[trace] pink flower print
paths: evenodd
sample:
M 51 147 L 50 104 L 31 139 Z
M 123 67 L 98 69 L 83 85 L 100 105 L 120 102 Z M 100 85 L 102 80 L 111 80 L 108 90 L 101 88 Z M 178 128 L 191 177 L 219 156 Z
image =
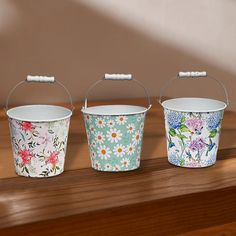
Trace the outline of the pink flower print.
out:
M 195 118 L 193 118 L 188 120 L 187 119 L 186 124 L 191 131 L 201 131 L 201 130 L 203 127 L 203 121 L 199 119 Z
M 189 148 L 193 151 L 199 151 L 203 149 L 203 147 L 204 149 L 206 145 L 202 139 L 203 138 L 198 138 L 196 139 L 191 141 L 191 142 L 189 146 Z
M 49 135 L 48 137 L 48 135 L 46 132 L 44 137 L 39 137 L 43 139 L 42 144 L 46 144 L 44 145 L 47 146 L 49 142 L 50 143 L 51 143 L 51 139 Z
M 56 165 L 58 161 L 58 157 L 59 153 L 55 151 L 51 153 L 46 162 L 52 164 L 54 167 Z
M 20 157 L 21 158 L 24 165 L 29 164 L 33 155 L 31 154 L 29 150 L 25 149 L 26 150 L 20 150 L 18 153 Z
M 30 122 L 24 122 L 24 121 L 20 123 L 21 129 L 26 132 L 28 131 L 32 131 L 33 127 L 32 123 Z
M 201 167 L 201 164 L 193 160 L 192 162 L 189 162 L 187 166 L 190 167 L 194 167 L 192 168 L 197 167 Z

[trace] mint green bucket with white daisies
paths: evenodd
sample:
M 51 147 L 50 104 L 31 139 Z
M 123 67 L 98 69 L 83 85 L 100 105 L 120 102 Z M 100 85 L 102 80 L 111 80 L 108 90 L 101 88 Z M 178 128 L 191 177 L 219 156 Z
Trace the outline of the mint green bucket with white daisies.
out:
M 128 171 L 136 169 L 140 166 L 140 162 L 145 116 L 147 112 L 151 107 L 150 100 L 147 90 L 140 82 L 132 78 L 131 74 L 105 74 L 104 78 L 98 81 L 89 88 L 85 100 L 85 105 L 82 110 L 84 118 L 91 160 L 92 168 L 99 171 L 117 172 L 124 171 Z M 100 83 L 101 83 L 107 80 L 112 80 L 133 81 L 139 84 L 145 91 L 148 101 L 148 107 L 129 105 L 107 105 L 87 107 L 87 98 L 94 87 Z
M 159 99 L 159 103 L 164 107 L 165 123 L 167 142 L 167 146 L 168 160 L 171 164 L 182 167 L 195 168 L 207 167 L 215 164 L 216 160 L 219 143 L 221 126 L 224 112 L 225 109 L 229 103 L 228 94 L 224 84 L 218 80 L 210 76 L 205 72 L 179 72 L 177 77 L 175 77 L 168 81 L 166 85 L 162 88 Z M 223 88 L 227 102 L 207 98 L 185 97 L 166 100 L 162 102 L 162 94 L 164 89 L 171 84 L 174 79 L 181 79 L 192 78 L 197 79 L 203 77 L 207 77 L 215 81 Z

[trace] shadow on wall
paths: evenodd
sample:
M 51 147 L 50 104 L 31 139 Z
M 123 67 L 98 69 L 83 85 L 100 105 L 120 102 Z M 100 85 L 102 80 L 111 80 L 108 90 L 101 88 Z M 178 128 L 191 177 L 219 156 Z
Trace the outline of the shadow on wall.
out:
M 15 10 L 15 21 L 12 17 L 13 23 L 6 29 L 0 31 L 0 61 L 1 65 L 0 76 L 1 80 L 0 105 L 4 104 L 8 91 L 19 81 L 24 79 L 27 74 L 48 75 L 54 75 L 69 88 L 75 101 L 82 100 L 89 85 L 102 77 L 104 73 L 132 73 L 149 88 L 151 95 L 158 95 L 161 85 L 179 71 L 188 70 L 205 70 L 223 80 L 229 90 L 232 101 L 236 101 L 236 96 L 233 92 L 236 86 L 232 86 L 234 75 L 185 52 L 162 41 L 151 39 L 147 36 L 127 26 L 117 22 L 97 12 L 71 0 L 43 0 L 39 1 L 21 0 L 7 0 Z M 67 101 L 66 96 L 56 89 L 43 85 L 43 89 L 41 86 L 29 87 L 25 86 L 17 91 L 10 104 L 32 103 L 37 101 L 44 102 L 52 102 Z M 210 81 L 177 81 L 170 92 L 174 96 L 202 96 L 223 97 L 222 93 L 217 86 Z M 130 85 L 119 89 L 117 84 L 107 83 L 107 87 L 102 87 L 93 93 L 92 99 L 107 99 L 125 97 L 141 97 L 144 93 Z M 235 102 L 231 107 L 236 110 Z

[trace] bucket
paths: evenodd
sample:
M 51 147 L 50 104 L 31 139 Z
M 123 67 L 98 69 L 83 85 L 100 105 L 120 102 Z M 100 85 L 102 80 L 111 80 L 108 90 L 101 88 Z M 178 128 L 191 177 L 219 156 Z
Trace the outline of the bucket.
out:
M 98 81 L 89 88 L 85 100 L 85 105 L 82 109 L 84 117 L 85 124 L 92 166 L 93 169 L 100 171 L 117 172 L 124 171 L 128 171 L 136 169 L 140 166 L 140 160 L 145 117 L 147 111 L 151 108 L 150 99 L 146 88 L 138 81 L 132 78 L 131 74 L 105 74 L 104 78 Z M 148 99 L 148 108 L 139 106 L 129 105 L 106 105 L 87 107 L 87 98 L 91 91 L 96 85 L 107 80 L 113 80 L 134 81 L 143 88 Z
M 226 103 L 221 101 L 205 98 L 187 97 L 171 99 L 162 102 L 162 92 L 176 77 L 168 81 L 165 87 L 163 87 L 161 94 L 159 98 L 159 103 L 164 107 L 165 124 L 167 143 L 168 160 L 171 164 L 182 167 L 196 168 L 207 167 L 215 164 L 219 143 L 221 124 L 223 118 L 224 110 L 229 103 L 227 90 L 221 82 L 211 77 L 205 72 L 179 72 L 177 78 L 179 79 L 194 78 L 207 77 L 214 80 L 223 88 L 226 98 Z
M 64 170 L 64 166 L 69 128 L 70 118 L 72 114 L 73 108 L 71 95 L 64 85 L 57 81 L 53 77 L 31 76 L 27 76 L 26 80 L 19 83 L 12 89 L 8 96 L 6 104 L 6 111 L 9 121 L 13 153 L 16 173 L 21 176 L 30 177 L 49 177 L 61 174 Z M 40 82 L 57 83 L 65 89 L 69 96 L 72 108 L 72 110 L 60 106 L 48 105 L 28 105 L 20 106 L 8 109 L 9 100 L 14 90 L 25 82 Z

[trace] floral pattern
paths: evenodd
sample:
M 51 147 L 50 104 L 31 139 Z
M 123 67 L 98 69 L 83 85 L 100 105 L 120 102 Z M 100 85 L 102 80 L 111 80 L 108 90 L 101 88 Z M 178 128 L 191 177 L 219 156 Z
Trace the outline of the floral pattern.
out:
M 48 177 L 57 175 L 63 172 L 68 134 L 70 118 L 58 121 L 52 122 L 31 122 L 21 121 L 9 118 L 14 160 L 17 174 L 28 177 Z
M 219 142 L 221 123 L 223 116 L 224 111 L 211 112 L 207 112 L 203 113 L 199 112 L 194 113 L 182 112 L 173 111 L 165 108 L 165 120 L 167 141 L 168 157 L 168 161 L 173 164 L 178 166 L 185 167 L 196 168 L 201 167 L 205 167 L 215 164 L 216 158 Z
M 112 172 L 125 171 L 133 170 L 138 168 L 140 164 L 140 159 L 142 142 L 145 116 L 145 112 L 141 114 L 129 115 L 121 116 L 113 115 L 115 116 L 105 115 L 92 115 L 84 114 L 84 117 L 87 135 L 89 148 L 90 148 L 90 155 L 93 168 L 100 171 L 108 171 Z

